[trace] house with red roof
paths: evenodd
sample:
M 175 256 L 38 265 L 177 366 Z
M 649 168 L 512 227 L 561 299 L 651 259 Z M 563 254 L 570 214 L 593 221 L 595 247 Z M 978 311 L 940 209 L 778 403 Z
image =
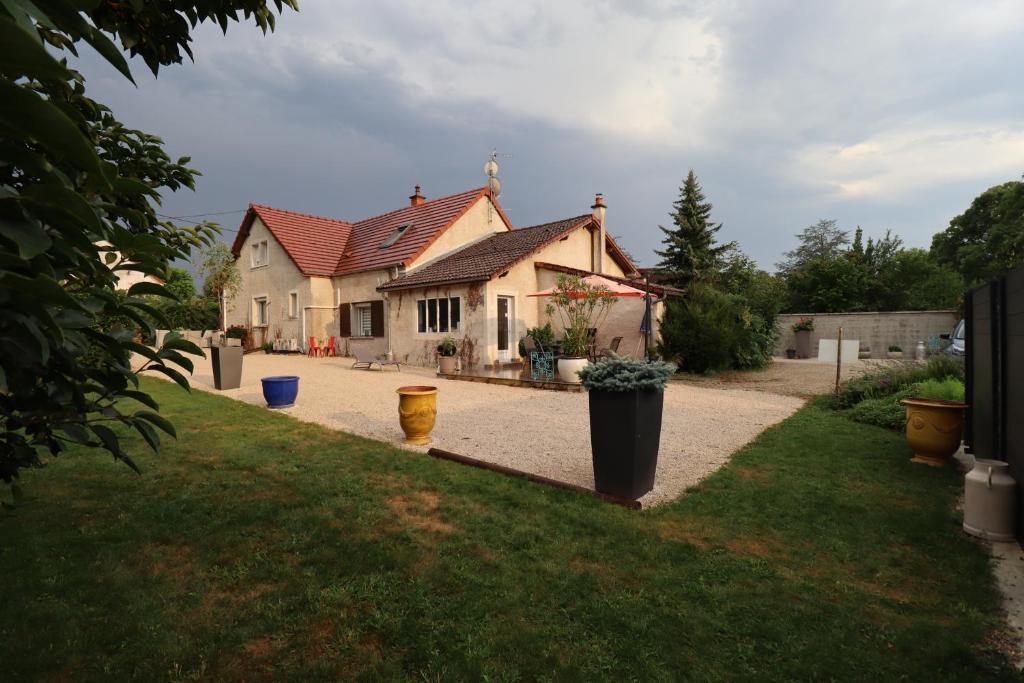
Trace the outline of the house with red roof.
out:
M 251 203 L 232 246 L 243 284 L 228 306 L 227 324 L 252 326 L 258 342 L 295 338 L 304 349 L 311 338 L 337 337 L 339 352 L 351 354 L 357 349 L 376 356 L 389 356 L 404 363 L 428 366 L 436 364 L 436 346 L 448 334 L 458 339 L 463 364 L 480 365 L 517 360 L 518 342 L 529 328 L 546 323 L 545 301 L 527 295 L 554 285 L 560 273 L 599 274 L 624 281 L 637 275 L 637 267 L 606 231 L 604 198 L 598 195 L 589 213 L 535 226 L 515 228 L 488 186 L 434 199 L 425 198 L 418 185 L 406 206 L 387 213 L 357 221 L 323 217 Z M 634 300 L 617 304 L 599 334 L 598 345 L 622 335 L 621 351 L 640 353 L 642 302 Z

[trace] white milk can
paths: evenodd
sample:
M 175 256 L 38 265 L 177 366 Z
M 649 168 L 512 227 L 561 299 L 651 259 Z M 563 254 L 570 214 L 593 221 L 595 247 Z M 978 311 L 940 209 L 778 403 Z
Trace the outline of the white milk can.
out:
M 916 360 L 925 360 L 926 356 L 926 346 L 924 341 L 918 341 L 915 348 L 915 352 L 914 356 Z
M 1014 541 L 1016 506 L 1016 482 L 1008 471 L 1009 466 L 1006 462 L 984 459 L 977 459 L 972 470 L 965 475 L 964 531 L 973 535 L 995 541 Z

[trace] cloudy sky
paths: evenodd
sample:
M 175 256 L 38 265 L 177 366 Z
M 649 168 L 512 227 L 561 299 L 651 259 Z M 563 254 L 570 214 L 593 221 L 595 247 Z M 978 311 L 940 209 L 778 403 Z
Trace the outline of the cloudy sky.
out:
M 138 89 L 91 56 L 81 65 L 93 96 L 111 106 L 124 123 L 163 136 L 172 155 L 187 154 L 204 174 L 196 191 L 167 197 L 164 212 L 176 215 L 241 210 L 251 201 L 353 220 L 400 207 L 418 182 L 431 198 L 484 184 L 483 164 L 492 148 L 511 156 L 501 158 L 502 203 L 515 225 L 525 226 L 587 212 L 596 191 L 606 194 L 610 229 L 644 265 L 650 265 L 682 177 L 693 167 L 724 226 L 721 232 L 770 270 L 801 228 L 822 218 L 835 218 L 847 229 L 860 224 L 870 236 L 891 227 L 910 245 L 924 246 L 983 189 L 1024 173 L 1024 3 L 1019 0 L 841 2 L 624 0 L 431 2 L 302 0 L 300 14 L 287 11 L 267 37 L 251 25 L 232 25 L 225 38 L 216 27 L 200 28 L 195 38 L 196 62 L 168 68 L 155 80 L 140 61 L 133 63 Z M 232 231 L 241 219 L 239 213 L 217 217 Z

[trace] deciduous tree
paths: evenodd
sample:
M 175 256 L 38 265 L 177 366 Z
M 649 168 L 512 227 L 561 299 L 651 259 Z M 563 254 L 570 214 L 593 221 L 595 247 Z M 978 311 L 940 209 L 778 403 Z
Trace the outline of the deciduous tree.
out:
M 172 423 L 158 413 L 157 403 L 138 387 L 138 370 L 132 370 L 133 352 L 145 359 L 142 369 L 163 373 L 187 388 L 187 380 L 171 364 L 190 372 L 193 364 L 182 353 L 201 353 L 195 345 L 173 338 L 157 351 L 135 342 L 136 327 L 149 332 L 162 315 L 145 297 L 170 297 L 167 287 L 151 282 L 136 283 L 124 296 L 115 292 L 115 269 L 127 269 L 166 279 L 169 262 L 187 257 L 191 249 L 213 243 L 216 231 L 208 224 L 182 227 L 160 220 L 155 211 L 161 192 L 193 187 L 196 171 L 188 167 L 189 158 L 171 160 L 158 137 L 124 127 L 107 107 L 87 97 L 85 77 L 69 68 L 63 58 L 86 42 L 129 79 L 133 79 L 122 50 L 141 57 L 153 72 L 190 54 L 190 31 L 203 21 L 214 21 L 224 29 L 242 13 L 265 31 L 274 27 L 274 16 L 264 0 L 158 0 L 153 2 L 82 0 L 7 0 L 0 3 L 0 227 L 0 479 L 10 482 L 21 468 L 40 465 L 40 453 L 59 454 L 69 442 L 103 449 L 134 467 L 115 426 L 131 427 L 155 450 L 160 442 L 157 429 L 174 435 Z M 139 411 L 122 399 L 133 399 L 147 408 Z M 278 11 L 295 0 L 275 0 Z
M 1024 263 L 1024 181 L 1013 181 L 989 188 L 975 199 L 964 213 L 952 219 L 948 228 L 932 237 L 931 254 L 938 262 L 949 266 L 959 273 L 968 286 L 981 284 L 999 274 Z

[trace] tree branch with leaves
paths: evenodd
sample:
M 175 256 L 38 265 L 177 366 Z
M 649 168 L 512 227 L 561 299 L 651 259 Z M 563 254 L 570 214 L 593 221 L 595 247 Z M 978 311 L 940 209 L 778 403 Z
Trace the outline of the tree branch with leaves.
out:
M 200 23 L 213 20 L 224 29 L 241 13 L 265 31 L 274 28 L 274 16 L 264 0 L 160 0 L 152 2 L 97 0 L 8 0 L 0 4 L 0 170 L 0 479 L 10 483 L 24 467 L 41 466 L 40 453 L 60 454 L 69 443 L 102 448 L 137 470 L 122 444 L 120 425 L 134 430 L 155 450 L 161 445 L 158 430 L 174 437 L 175 431 L 152 398 L 138 387 L 140 372 L 160 372 L 187 389 L 192 363 L 185 354 L 202 355 L 194 344 L 173 336 L 158 350 L 136 342 L 137 330 L 150 333 L 165 317 L 146 297 L 175 298 L 164 286 L 154 282 L 135 283 L 126 294 L 116 292 L 117 272 L 127 269 L 166 280 L 169 264 L 215 242 L 218 230 L 210 223 L 182 227 L 159 219 L 155 210 L 162 192 L 194 187 L 196 172 L 185 157 L 172 161 L 158 137 L 124 127 L 107 107 L 87 97 L 85 78 L 62 59 L 86 42 L 134 83 L 124 51 L 142 58 L 155 75 L 161 66 L 181 62 L 183 53 L 191 57 L 190 33 Z M 297 9 L 294 0 L 274 1 L 279 14 L 285 5 Z M 139 369 L 132 368 L 133 353 L 146 359 Z M 135 410 L 130 398 L 147 409 Z

